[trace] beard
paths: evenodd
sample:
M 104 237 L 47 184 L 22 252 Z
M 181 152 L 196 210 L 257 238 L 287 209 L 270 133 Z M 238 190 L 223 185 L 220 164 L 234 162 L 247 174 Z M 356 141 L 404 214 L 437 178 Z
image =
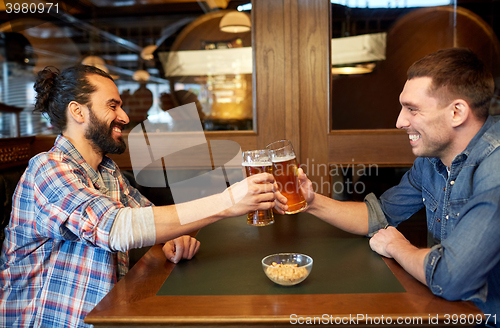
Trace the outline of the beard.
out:
M 113 122 L 109 126 L 104 122 L 99 120 L 94 114 L 91 108 L 89 106 L 89 115 L 90 123 L 88 128 L 85 134 L 85 138 L 91 141 L 93 149 L 98 152 L 104 155 L 108 153 L 113 154 L 122 154 L 126 150 L 126 146 L 125 142 L 121 136 L 116 140 L 112 137 L 113 127 L 117 126 L 123 130 L 124 124 Z

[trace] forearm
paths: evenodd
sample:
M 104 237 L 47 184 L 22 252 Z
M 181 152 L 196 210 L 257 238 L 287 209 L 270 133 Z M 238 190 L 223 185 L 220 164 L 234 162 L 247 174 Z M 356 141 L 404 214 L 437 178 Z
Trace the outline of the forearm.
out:
M 223 210 L 222 212 L 217 194 L 209 197 L 175 205 L 153 207 L 156 235 L 156 243 L 164 243 L 169 240 L 173 239 L 185 234 L 188 234 L 207 225 L 229 216 Z
M 345 231 L 356 234 L 364 235 L 368 234 L 368 212 L 366 204 L 363 202 L 344 202 L 335 200 L 319 194 L 315 194 L 314 199 L 309 205 L 307 212 Z
M 426 256 L 430 250 L 430 248 L 420 249 L 412 245 L 409 241 L 405 240 L 394 240 L 387 245 L 386 250 L 389 256 L 393 258 L 410 274 L 418 280 L 425 285 L 427 285 L 426 280 L 424 266 L 424 261 Z
M 156 242 L 161 243 L 201 228 L 209 224 L 224 218 L 239 216 L 255 210 L 267 210 L 275 207 L 274 182 L 273 175 L 266 173 L 251 176 L 242 181 L 235 184 L 228 188 L 222 193 L 184 203 L 168 206 L 154 207 L 154 214 L 156 234 Z
M 116 215 L 109 234 L 109 248 L 115 251 L 127 251 L 131 249 L 155 245 L 156 234 L 155 229 L 154 216 L 152 207 L 134 208 L 127 207 L 120 209 Z

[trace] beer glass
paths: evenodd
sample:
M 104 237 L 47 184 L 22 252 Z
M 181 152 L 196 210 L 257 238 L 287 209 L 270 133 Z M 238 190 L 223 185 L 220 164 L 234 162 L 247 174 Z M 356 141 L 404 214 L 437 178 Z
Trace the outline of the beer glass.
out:
M 265 147 L 270 150 L 270 152 L 273 166 L 272 171 L 274 177 L 278 185 L 280 191 L 288 200 L 287 204 L 289 208 L 285 213 L 288 214 L 294 214 L 300 212 L 306 208 L 307 203 L 300 189 L 300 185 L 298 179 L 298 175 L 296 157 L 291 142 L 288 140 L 282 140 L 271 143 Z
M 272 169 L 272 164 L 270 155 L 268 149 L 262 150 L 244 151 L 242 164 L 245 169 L 245 172 L 247 177 L 252 175 L 266 172 L 267 173 L 271 173 Z M 260 210 L 251 212 L 247 214 L 247 224 L 255 226 L 265 226 L 274 223 L 274 218 L 272 209 L 267 210 Z

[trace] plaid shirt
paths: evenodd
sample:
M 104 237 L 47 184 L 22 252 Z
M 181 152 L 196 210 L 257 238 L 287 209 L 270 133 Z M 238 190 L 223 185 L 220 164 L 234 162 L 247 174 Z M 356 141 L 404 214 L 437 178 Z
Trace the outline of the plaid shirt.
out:
M 100 185 L 98 173 L 87 163 L 67 138 L 59 135 L 52 150 L 33 157 L 18 184 L 14 197 L 10 222 L 5 230 L 6 236 L 0 255 L 0 327 L 88 327 L 82 320 L 110 290 L 116 282 L 116 254 L 109 248 L 109 235 L 115 216 L 120 208 L 129 207 L 152 206 L 150 202 L 131 186 L 111 159 L 105 156 L 99 167 L 105 186 Z

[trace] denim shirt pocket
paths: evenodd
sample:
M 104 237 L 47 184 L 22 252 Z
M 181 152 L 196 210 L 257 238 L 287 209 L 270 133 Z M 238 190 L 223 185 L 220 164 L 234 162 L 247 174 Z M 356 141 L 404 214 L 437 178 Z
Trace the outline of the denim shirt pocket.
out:
M 422 195 L 423 199 L 422 199 L 426 209 L 426 213 L 427 219 L 428 230 L 431 231 L 433 230 L 434 224 L 436 221 L 436 217 L 437 213 L 436 212 L 438 205 L 438 203 L 432 194 L 424 187 L 422 189 Z
M 464 205 L 467 203 L 468 199 L 467 199 L 461 198 L 463 199 L 450 200 L 449 207 L 449 211 L 448 215 L 449 217 L 448 224 L 450 228 L 449 232 L 451 232 L 456 226 L 460 220 L 462 216 L 460 212 Z

